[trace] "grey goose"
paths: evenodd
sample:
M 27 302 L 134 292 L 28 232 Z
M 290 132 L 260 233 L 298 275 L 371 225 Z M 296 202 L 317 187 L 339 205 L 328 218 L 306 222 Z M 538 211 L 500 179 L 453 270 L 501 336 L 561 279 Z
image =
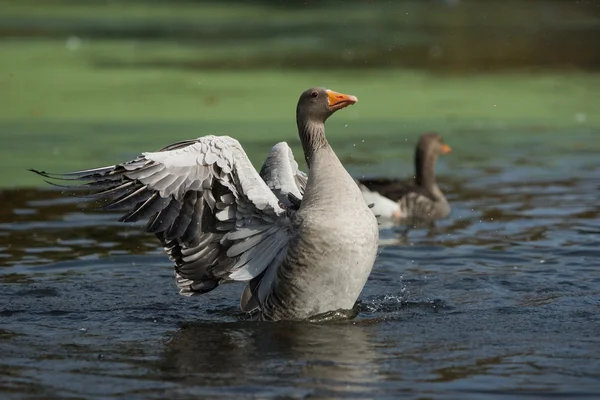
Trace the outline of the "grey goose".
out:
M 366 202 L 375 202 L 375 207 L 386 207 L 390 211 L 383 216 L 394 219 L 398 223 L 407 225 L 427 223 L 447 217 L 451 210 L 450 204 L 437 184 L 435 172 L 435 167 L 438 156 L 449 153 L 453 150 L 442 141 L 441 135 L 434 133 L 425 133 L 420 138 L 416 147 L 414 156 L 415 170 L 414 181 L 408 182 L 397 179 L 378 178 L 370 179 L 360 179 L 359 183 L 363 186 Z M 381 195 L 384 199 L 396 202 L 399 207 L 399 213 L 384 202 L 378 202 L 374 197 L 375 193 Z M 390 216 L 390 212 L 397 213 Z
M 248 312 L 255 311 L 259 320 L 303 320 L 329 312 L 352 309 L 368 278 L 376 257 L 378 242 L 378 225 L 353 178 L 348 174 L 326 139 L 324 128 L 325 121 L 336 111 L 357 102 L 357 98 L 322 88 L 311 88 L 301 94 L 296 108 L 297 128 L 309 170 L 308 176 L 298 176 L 297 187 L 269 187 L 252 165 L 239 142 L 227 136 L 206 136 L 173 144 L 155 152 L 144 152 L 133 160 L 110 166 L 61 174 L 33 171 L 47 178 L 72 180 L 104 203 L 103 209 L 125 211 L 120 222 L 146 221 L 146 231 L 155 234 L 174 264 L 176 283 L 182 295 L 199 295 L 213 290 L 225 281 L 246 281 L 247 285 L 241 296 L 241 309 Z M 297 166 L 291 157 L 283 173 L 296 174 Z

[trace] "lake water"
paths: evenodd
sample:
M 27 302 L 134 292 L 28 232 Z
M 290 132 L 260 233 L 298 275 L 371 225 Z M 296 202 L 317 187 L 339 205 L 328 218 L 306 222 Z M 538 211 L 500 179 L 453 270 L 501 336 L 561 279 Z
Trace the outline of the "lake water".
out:
M 86 2 L 33 0 L 2 2 L 0 21 L 0 261 L 0 399 L 139 399 L 258 398 L 497 399 L 600 398 L 600 145 L 598 15 L 594 2 L 349 2 L 341 8 L 334 3 L 281 7 L 281 3 L 120 1 Z M 439 161 L 440 181 L 452 205 L 452 214 L 432 231 L 411 231 L 408 237 L 382 224 L 380 253 L 353 321 L 329 323 L 259 323 L 247 321 L 237 308 L 242 285 L 229 283 L 204 296 L 185 298 L 177 294 L 171 265 L 154 238 L 137 227 L 117 223 L 117 214 L 101 213 L 46 186 L 27 167 L 59 172 L 119 162 L 174 142 L 207 134 L 228 134 L 238 138 L 257 167 L 275 142 L 288 140 L 301 160 L 293 115 L 298 93 L 315 84 L 358 96 L 361 102 L 331 118 L 326 132 L 337 153 L 353 175 L 410 176 L 413 146 L 422 131 L 438 130 L 454 151 Z
M 453 206 L 452 214 L 432 231 L 411 231 L 407 239 L 395 229 L 382 227 L 380 254 L 360 300 L 358 317 L 352 321 L 331 323 L 262 323 L 246 321 L 236 306 L 243 285 L 227 284 L 204 296 L 189 298 L 179 296 L 174 284 L 171 265 L 154 238 L 137 227 L 116 223 L 117 214 L 100 213 L 49 188 L 4 190 L 0 197 L 0 399 L 78 398 L 95 399 L 222 398 L 324 398 L 497 399 L 598 398 L 600 394 L 600 170 L 596 129 L 583 131 L 467 133 L 444 136 L 455 152 L 439 161 L 440 180 Z M 370 144 L 370 164 L 349 166 L 353 174 L 396 174 L 397 165 L 378 155 L 405 140 L 393 137 Z M 410 160 L 404 160 L 397 175 L 410 175 Z M 342 152 L 345 160 L 352 160 L 352 145 L 347 145 Z M 45 168 L 40 157 L 32 167 Z M 343 148 L 340 137 L 333 143 Z

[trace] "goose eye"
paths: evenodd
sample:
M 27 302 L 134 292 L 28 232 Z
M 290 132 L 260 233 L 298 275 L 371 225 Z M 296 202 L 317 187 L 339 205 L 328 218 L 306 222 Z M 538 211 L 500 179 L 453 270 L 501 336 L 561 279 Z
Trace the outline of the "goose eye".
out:
M 313 91 L 312 93 L 311 91 L 311 96 L 314 98 L 318 97 L 318 93 L 317 91 Z

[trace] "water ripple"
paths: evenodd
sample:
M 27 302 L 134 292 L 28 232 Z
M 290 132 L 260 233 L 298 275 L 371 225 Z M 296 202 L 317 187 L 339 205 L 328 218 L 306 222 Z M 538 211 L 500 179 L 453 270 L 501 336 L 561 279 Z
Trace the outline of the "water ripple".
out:
M 591 178 L 506 181 L 515 174 L 505 174 L 501 168 L 494 173 L 463 174 L 461 179 L 444 179 L 453 207 L 452 215 L 430 230 L 415 230 L 406 235 L 402 229 L 383 227 L 378 260 L 357 306 L 358 316 L 348 322 L 263 324 L 252 322 L 237 309 L 240 285 L 226 285 L 198 299 L 178 296 L 172 277 L 172 269 L 155 239 L 138 227 L 119 224 L 114 214 L 103 214 L 73 198 L 64 198 L 54 190 L 0 191 L 1 199 L 10 199 L 10 207 L 0 209 L 0 349 L 3 355 L 0 370 L 4 377 L 0 392 L 19 393 L 54 390 L 59 396 L 134 398 L 190 398 L 222 395 L 303 398 L 315 395 L 330 397 L 428 396 L 433 398 L 582 397 L 598 393 L 600 346 L 597 333 L 600 321 L 600 208 Z

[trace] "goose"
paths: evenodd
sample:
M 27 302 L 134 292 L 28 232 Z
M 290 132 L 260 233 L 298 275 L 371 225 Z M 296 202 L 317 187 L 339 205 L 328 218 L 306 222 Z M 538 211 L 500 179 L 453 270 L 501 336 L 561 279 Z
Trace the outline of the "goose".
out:
M 387 206 L 383 201 L 378 201 L 375 195 L 380 195 L 385 199 L 394 201 L 399 207 L 399 212 L 388 206 L 389 211 L 381 211 L 382 215 L 394 219 L 397 223 L 409 225 L 424 223 L 430 223 L 436 220 L 445 218 L 449 215 L 451 208 L 443 193 L 437 184 L 435 173 L 435 165 L 439 155 L 447 154 L 452 151 L 451 147 L 443 142 L 441 135 L 434 133 L 425 133 L 420 138 L 416 147 L 414 160 L 415 164 L 415 176 L 413 182 L 405 182 L 395 179 L 378 178 L 372 179 L 358 179 L 366 201 L 375 203 L 374 208 Z
M 345 169 L 326 139 L 324 123 L 333 113 L 359 101 L 356 97 L 317 87 L 302 92 L 296 110 L 297 129 L 309 171 L 303 192 L 285 192 L 288 188 L 270 189 L 252 165 L 239 142 L 231 137 L 211 135 L 172 144 L 156 152 L 145 152 L 132 160 L 115 165 L 60 174 L 30 170 L 46 178 L 69 180 L 79 184 L 75 188 L 88 188 L 92 197 L 105 201 L 103 209 L 124 211 L 121 222 L 146 221 L 146 231 L 155 234 L 174 265 L 176 285 L 183 296 L 199 295 L 209 292 L 228 281 L 247 281 L 240 300 L 241 309 L 264 321 L 304 320 L 341 310 L 352 310 L 367 280 L 376 258 L 379 231 L 376 219 L 363 198 L 354 180 Z M 289 171 L 293 171 L 294 165 L 289 163 Z M 299 205 L 297 195 L 302 197 Z

